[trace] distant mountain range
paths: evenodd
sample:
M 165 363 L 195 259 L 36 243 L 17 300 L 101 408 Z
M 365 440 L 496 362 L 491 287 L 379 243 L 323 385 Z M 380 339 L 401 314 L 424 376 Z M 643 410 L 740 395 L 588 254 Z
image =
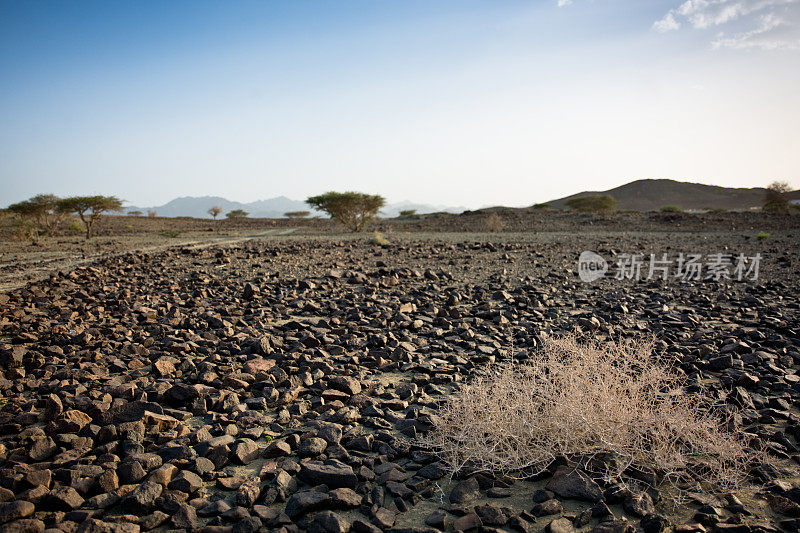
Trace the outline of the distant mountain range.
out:
M 617 207 L 624 210 L 653 211 L 669 205 L 678 206 L 685 210 L 700 210 L 708 208 L 722 208 L 728 210 L 745 210 L 763 205 L 766 188 L 731 188 L 677 181 L 669 179 L 641 179 L 604 191 L 586 191 L 548 202 L 552 208 L 566 208 L 565 202 L 570 199 L 595 194 L 608 194 L 617 200 Z M 800 191 L 794 191 L 789 194 L 792 200 L 800 200 Z
M 619 209 L 643 211 L 654 211 L 669 205 L 678 206 L 685 210 L 700 210 L 708 208 L 720 208 L 728 210 L 744 210 L 760 207 L 763 203 L 766 188 L 731 188 L 678 181 L 667 179 L 641 179 L 604 191 L 587 191 L 547 202 L 551 208 L 566 209 L 566 201 L 572 198 L 595 194 L 609 194 L 617 200 Z M 156 211 L 158 216 L 169 217 L 184 216 L 198 218 L 211 218 L 207 211 L 214 206 L 219 206 L 222 210 L 220 217 L 235 209 L 245 210 L 252 218 L 279 218 L 292 211 L 312 211 L 312 216 L 323 215 L 310 209 L 305 202 L 281 196 L 274 198 L 245 203 L 237 202 L 214 196 L 199 197 L 180 197 L 160 206 L 146 208 L 132 206 L 126 207 L 126 211 Z M 461 213 L 467 209 L 462 207 L 422 204 L 406 201 L 387 205 L 381 210 L 380 217 L 397 217 L 402 210 L 416 210 L 417 214 L 440 212 Z M 791 200 L 800 201 L 800 191 L 790 192 Z
M 212 218 L 207 211 L 214 206 L 219 206 L 222 210 L 220 217 L 224 218 L 225 214 L 236 209 L 244 210 L 253 218 L 278 218 L 283 217 L 285 213 L 295 211 L 312 211 L 312 216 L 323 214 L 318 212 L 314 212 L 305 202 L 291 199 L 283 196 L 246 203 L 231 201 L 221 197 L 211 196 L 203 197 L 179 197 L 161 206 L 147 207 L 126 206 L 125 211 L 140 211 L 144 213 L 150 210 L 155 211 L 158 216 L 169 217 L 177 217 L 182 216 L 198 218 Z M 423 204 L 417 204 L 407 201 L 387 205 L 381 210 L 380 217 L 397 217 L 401 210 L 413 209 L 419 214 L 438 212 L 460 213 L 466 209 L 462 207 L 453 207 Z

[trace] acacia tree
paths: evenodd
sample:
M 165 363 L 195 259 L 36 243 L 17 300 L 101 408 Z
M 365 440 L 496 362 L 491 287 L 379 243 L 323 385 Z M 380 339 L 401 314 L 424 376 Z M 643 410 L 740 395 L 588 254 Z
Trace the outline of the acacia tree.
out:
M 369 220 L 373 219 L 386 202 L 384 198 L 378 195 L 370 195 L 358 192 L 328 192 L 321 195 L 309 197 L 306 201 L 309 205 L 330 215 L 330 217 L 342 223 L 355 232 L 359 232 Z
M 227 218 L 232 219 L 244 218 L 248 216 L 249 213 L 243 210 L 239 209 L 235 209 L 227 213 L 226 216 Z
M 39 194 L 27 200 L 12 205 L 8 207 L 8 211 L 24 219 L 32 221 L 36 227 L 36 231 L 50 234 L 57 230 L 58 227 L 70 211 L 63 200 L 52 194 Z
M 122 211 L 122 201 L 114 196 L 78 196 L 67 198 L 62 201 L 66 209 L 70 211 L 78 214 L 85 226 L 86 230 L 86 240 L 90 238 L 93 227 L 96 222 L 106 212 Z
M 216 219 L 218 215 L 222 213 L 222 208 L 218 206 L 212 206 L 207 212 L 215 219 Z
M 788 211 L 789 205 L 789 192 L 791 192 L 791 188 L 788 182 L 782 181 L 775 181 L 767 187 L 764 200 L 763 210 L 766 211 L 779 213 Z

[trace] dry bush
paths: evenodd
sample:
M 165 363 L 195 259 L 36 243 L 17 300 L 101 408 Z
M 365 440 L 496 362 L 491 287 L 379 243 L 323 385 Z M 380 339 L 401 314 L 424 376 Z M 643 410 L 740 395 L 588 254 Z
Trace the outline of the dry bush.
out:
M 370 239 L 369 242 L 374 245 L 384 246 L 390 244 L 390 242 L 384 233 L 378 231 L 374 231 L 373 235 Z
M 505 228 L 505 223 L 501 216 L 496 213 L 491 213 L 485 220 L 485 226 L 487 231 L 492 232 L 502 232 Z
M 789 194 L 792 189 L 788 182 L 782 181 L 775 181 L 769 185 L 766 191 L 763 208 L 764 211 L 776 213 L 784 213 L 789 210 L 790 200 Z
M 29 241 L 33 243 L 39 243 L 40 233 L 38 228 L 27 220 L 17 220 L 12 222 L 12 230 L 11 239 L 14 241 Z
M 490 367 L 450 397 L 442 407 L 434 429 L 422 443 L 435 451 L 453 470 L 482 471 L 522 478 L 540 473 L 557 459 L 581 467 L 607 482 L 641 482 L 651 475 L 649 484 L 670 483 L 678 487 L 701 484 L 706 490 L 723 490 L 737 485 L 747 477 L 747 471 L 756 459 L 763 460 L 763 455 L 749 449 L 741 433 L 714 408 L 707 396 L 687 392 L 683 386 L 681 376 L 664 361 L 652 356 L 651 345 L 643 342 L 607 345 L 583 344 L 569 337 L 548 340 L 540 354 L 524 364 L 500 364 Z

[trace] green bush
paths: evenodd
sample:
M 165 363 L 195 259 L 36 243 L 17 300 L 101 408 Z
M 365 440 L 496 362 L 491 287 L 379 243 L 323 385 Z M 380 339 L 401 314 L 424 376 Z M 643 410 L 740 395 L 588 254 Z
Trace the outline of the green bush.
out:
M 662 206 L 660 209 L 661 212 L 670 213 L 679 213 L 683 212 L 683 210 L 680 206 L 674 205 L 665 205 L 667 206 Z
M 761 231 L 756 235 L 756 239 L 760 241 L 761 241 L 765 240 L 769 238 L 771 234 Z
M 72 233 L 81 234 L 84 232 L 84 228 L 81 224 L 81 223 L 76 220 L 73 220 L 68 223 L 67 229 Z
M 586 213 L 615 211 L 617 202 L 611 195 L 588 195 L 570 199 L 564 203 L 574 211 Z

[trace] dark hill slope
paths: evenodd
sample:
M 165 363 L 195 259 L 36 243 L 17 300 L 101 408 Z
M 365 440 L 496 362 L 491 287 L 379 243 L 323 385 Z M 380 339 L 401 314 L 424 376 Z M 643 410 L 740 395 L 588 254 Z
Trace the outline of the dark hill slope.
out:
M 762 206 L 766 188 L 732 188 L 677 181 L 669 179 L 642 179 L 605 191 L 587 191 L 549 202 L 550 206 L 556 208 L 564 208 L 568 199 L 594 194 L 609 194 L 617 200 L 619 209 L 627 210 L 650 211 L 657 210 L 664 206 L 673 205 L 686 209 L 722 208 L 729 210 L 742 210 Z M 791 195 L 792 199 L 800 199 L 800 191 L 793 191 Z

